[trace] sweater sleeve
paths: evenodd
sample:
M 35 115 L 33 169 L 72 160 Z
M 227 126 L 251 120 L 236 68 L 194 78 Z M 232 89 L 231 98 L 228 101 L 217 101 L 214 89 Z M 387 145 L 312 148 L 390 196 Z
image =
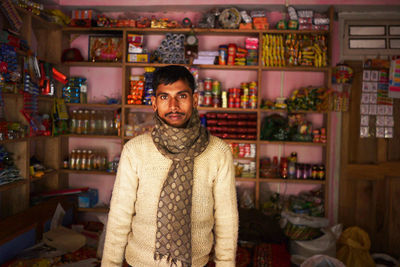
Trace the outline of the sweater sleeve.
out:
M 135 213 L 134 206 L 138 184 L 138 178 L 136 169 L 133 163 L 132 154 L 129 147 L 125 146 L 121 154 L 118 170 L 112 194 L 112 198 L 110 204 L 110 211 L 108 215 L 108 218 L 105 242 L 101 267 L 107 267 L 122 266 L 129 233 L 131 232 L 131 227 L 132 217 Z
M 214 213 L 215 217 L 214 233 L 215 237 L 215 259 L 216 267 L 234 267 L 236 254 L 238 233 L 238 213 L 236 196 L 235 177 L 233 161 L 231 151 L 226 149 L 219 168 L 218 175 L 215 180 L 214 185 L 214 191 L 215 209 Z

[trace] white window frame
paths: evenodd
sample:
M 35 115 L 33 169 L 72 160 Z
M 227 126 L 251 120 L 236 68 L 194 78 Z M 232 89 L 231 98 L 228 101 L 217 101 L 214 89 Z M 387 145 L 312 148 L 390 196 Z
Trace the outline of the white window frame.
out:
M 390 48 L 390 39 L 400 39 L 400 36 L 389 36 L 389 26 L 400 26 L 400 12 L 365 12 L 361 13 L 357 12 L 341 12 L 339 15 L 339 26 L 340 46 L 340 61 L 347 60 L 356 60 L 368 58 L 374 58 L 376 57 L 387 58 L 393 55 L 400 55 L 400 49 L 396 49 Z M 349 49 L 349 39 L 376 39 L 378 38 L 382 38 L 386 39 L 386 49 L 365 49 L 367 48 L 353 49 Z M 357 35 L 351 36 L 349 34 L 349 25 L 356 26 L 385 26 L 385 35 L 361 36 Z

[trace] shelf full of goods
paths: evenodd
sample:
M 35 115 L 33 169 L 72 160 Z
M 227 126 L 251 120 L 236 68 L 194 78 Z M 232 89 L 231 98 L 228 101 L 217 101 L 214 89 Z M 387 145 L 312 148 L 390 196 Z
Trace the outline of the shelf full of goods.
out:
M 260 178 L 278 178 L 285 179 L 308 180 L 320 180 L 320 181 L 325 179 L 326 172 L 324 164 L 315 164 L 298 162 L 297 157 L 297 152 L 293 152 L 287 157 L 281 157 L 278 163 L 278 157 L 274 156 L 272 161 L 270 157 L 262 157 L 260 160 Z
M 107 152 L 102 150 L 96 150 L 81 148 L 72 149 L 67 161 L 66 159 L 63 164 L 63 168 L 66 169 L 80 171 L 105 171 L 113 173 L 117 171 L 119 161 L 119 157 L 115 157 L 112 161 L 108 161 Z

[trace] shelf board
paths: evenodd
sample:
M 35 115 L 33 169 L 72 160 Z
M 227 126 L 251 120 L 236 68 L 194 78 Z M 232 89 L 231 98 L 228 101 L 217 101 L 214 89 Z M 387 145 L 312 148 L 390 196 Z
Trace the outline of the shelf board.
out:
M 290 111 L 286 109 L 272 109 L 260 108 L 260 111 L 263 112 L 269 112 L 286 113 L 310 113 L 325 114 L 329 112 L 330 111 L 323 111 L 305 110 L 290 110 Z
M 258 70 L 259 66 L 258 65 L 254 66 L 247 65 L 243 66 L 235 65 L 223 65 L 203 64 L 194 64 L 190 66 L 194 66 L 203 69 L 210 69 L 231 70 Z M 170 65 L 172 64 L 156 63 L 125 63 L 125 66 L 130 67 L 161 67 Z M 177 65 L 184 66 L 188 66 L 188 64 L 174 64 Z
M 77 211 L 80 212 L 89 212 L 104 213 L 108 213 L 109 211 L 109 207 L 95 207 L 93 208 L 78 208 Z
M 43 95 L 37 95 L 37 99 L 40 101 L 54 101 L 55 96 Z M 13 93 L 5 92 L 7 93 L 2 93 L 2 94 L 4 97 L 15 98 L 23 97 L 23 94 L 21 93 Z
M 263 66 L 262 69 L 264 71 L 300 71 L 319 72 L 325 72 L 329 71 L 330 68 L 328 67 L 310 67 L 294 66 L 276 67 L 267 67 Z
M 250 160 L 254 161 L 257 159 L 254 157 L 233 157 L 234 160 Z
M 126 28 L 116 27 L 63 27 L 62 30 L 63 32 L 74 33 L 79 33 L 83 34 L 84 33 L 101 32 L 121 32 L 122 35 L 122 32 L 127 29 Z
M 257 142 L 256 140 L 252 140 L 240 139 L 220 139 L 228 143 L 243 143 L 256 144 Z
M 285 141 L 274 141 L 260 140 L 259 143 L 262 144 L 272 144 L 289 145 L 293 145 L 310 146 L 322 146 L 320 147 L 326 146 L 326 143 L 319 143 L 307 142 L 303 142 Z
M 63 27 L 62 30 L 69 33 L 79 33 L 102 32 L 121 32 L 126 31 L 129 33 L 135 33 L 139 32 L 144 33 L 188 33 L 192 31 L 198 34 L 207 34 L 236 35 L 257 35 L 261 33 L 264 34 L 329 34 L 329 31 L 325 30 L 284 30 L 268 29 L 264 30 L 252 29 L 222 29 L 200 28 L 150 28 L 152 27 L 144 28 L 122 27 Z
M 236 177 L 235 179 L 236 181 L 245 182 L 256 182 L 257 179 L 255 178 L 239 177 Z
M 329 30 L 284 30 L 271 29 L 267 30 L 261 31 L 262 33 L 275 34 L 329 34 Z
M 144 105 L 128 104 L 124 104 L 122 105 L 126 108 L 144 109 L 152 109 L 152 106 L 150 105 Z
M 122 63 L 120 62 L 90 62 L 84 61 L 80 62 L 75 61 L 71 62 L 64 62 L 63 64 L 70 67 L 122 67 Z
M 6 184 L 0 185 L 0 192 L 6 191 L 19 186 L 22 185 L 26 184 L 27 183 L 27 179 L 21 179 L 23 180 L 14 181 L 16 182 L 11 182 Z
M 156 63 L 131 63 L 127 62 L 126 64 L 125 62 L 125 66 L 130 67 L 136 67 L 140 68 L 145 67 L 162 67 L 167 66 L 172 64 Z M 177 65 L 182 66 L 186 66 L 186 64 L 174 64 Z
M 256 113 L 257 111 L 257 109 L 253 109 L 235 108 L 228 108 L 216 107 L 218 108 L 210 107 L 205 107 L 201 106 L 196 109 L 201 110 L 209 111 L 228 112 L 239 112 L 252 113 Z
M 0 140 L 0 144 L 2 144 L 15 143 L 28 141 L 28 138 L 18 138 L 16 139 L 10 139 L 4 140 Z
M 30 182 L 33 182 L 41 180 L 47 177 L 47 176 L 51 176 L 50 175 L 58 173 L 58 171 L 54 169 L 50 169 L 52 170 L 47 170 L 43 171 L 45 172 L 43 176 L 41 177 L 32 177 L 31 175 L 30 180 Z
M 35 27 L 54 30 L 62 29 L 62 26 L 58 24 L 48 21 L 45 19 L 39 16 L 34 14 L 31 12 L 20 7 L 16 5 L 14 5 L 17 10 L 17 11 L 26 16 L 27 15 L 31 16 Z
M 195 33 L 202 34 L 223 34 L 242 35 L 257 35 L 263 31 L 255 29 L 218 29 L 200 28 L 195 28 L 194 31 Z
M 292 183 L 311 184 L 325 184 L 325 180 L 320 180 L 302 179 L 291 179 L 273 178 L 259 178 L 260 182 L 264 182 L 281 183 Z
M 36 98 L 40 101 L 50 101 L 48 102 L 54 101 L 55 97 L 50 95 L 40 95 Z
M 246 65 L 242 66 L 238 65 L 221 65 L 203 64 L 194 64 L 192 65 L 203 69 L 213 69 L 232 70 L 258 70 L 260 66 L 256 65 Z
M 91 108 L 104 108 L 117 109 L 122 107 L 122 105 L 120 104 L 110 104 L 92 103 L 88 103 L 84 104 L 80 103 L 66 103 L 66 106 L 70 107 L 74 107 Z
M 62 135 L 60 136 L 67 137 L 84 138 L 91 138 L 108 139 L 118 139 L 122 138 L 120 136 L 110 135 L 89 135 L 69 134 L 65 134 L 67 135 Z
M 117 174 L 114 172 L 101 171 L 95 170 L 75 170 L 67 169 L 63 169 L 59 171 L 62 173 L 66 173 L 79 174 L 96 175 L 109 175 L 114 176 Z
M 57 137 L 51 136 L 47 136 L 41 135 L 43 136 L 33 136 L 29 137 L 30 142 L 31 141 L 40 140 L 44 140 L 56 138 Z

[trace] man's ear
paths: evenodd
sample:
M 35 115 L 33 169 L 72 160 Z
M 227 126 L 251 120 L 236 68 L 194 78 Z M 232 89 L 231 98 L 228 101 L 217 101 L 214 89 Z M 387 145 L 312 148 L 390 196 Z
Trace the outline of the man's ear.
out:
M 198 104 L 198 93 L 196 92 L 197 93 L 193 93 L 193 108 L 197 108 Z
M 155 96 L 151 96 L 151 100 L 152 106 L 154 112 L 157 111 L 156 98 Z

